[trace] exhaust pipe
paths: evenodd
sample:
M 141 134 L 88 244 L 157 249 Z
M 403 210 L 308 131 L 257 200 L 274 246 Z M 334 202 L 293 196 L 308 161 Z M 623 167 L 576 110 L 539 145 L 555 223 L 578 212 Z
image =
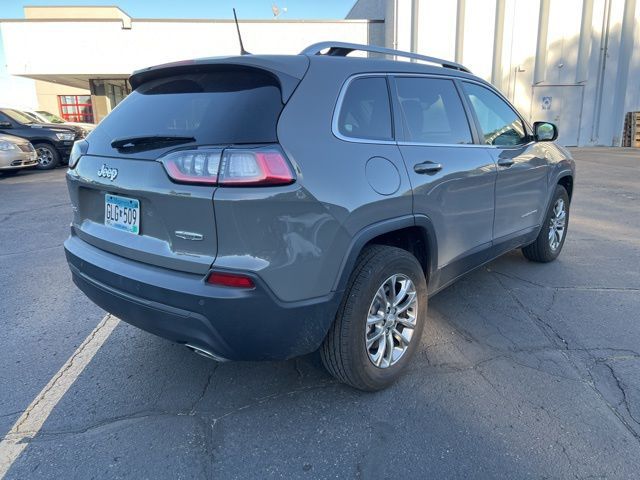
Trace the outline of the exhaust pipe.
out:
M 227 359 L 215 354 L 210 351 L 200 347 L 188 344 L 185 344 L 186 347 L 193 352 L 208 359 L 213 360 L 217 362 L 227 362 Z

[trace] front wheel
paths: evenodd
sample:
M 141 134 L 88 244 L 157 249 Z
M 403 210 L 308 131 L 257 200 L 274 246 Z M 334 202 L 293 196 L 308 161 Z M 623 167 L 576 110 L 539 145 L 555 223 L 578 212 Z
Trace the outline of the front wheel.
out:
M 60 156 L 58 152 L 52 145 L 45 143 L 41 143 L 39 144 L 35 144 L 34 147 L 37 153 L 37 162 L 36 168 L 42 170 L 48 170 L 56 168 L 60 162 Z
M 569 219 L 569 209 L 570 201 L 566 190 L 562 185 L 557 185 L 548 211 L 539 234 L 534 243 L 522 248 L 523 255 L 529 260 L 542 263 L 550 262 L 556 259 L 560 253 L 564 244 L 566 237 Z
M 406 251 L 395 247 L 375 245 L 366 248 L 360 256 L 333 325 L 330 329 L 321 348 L 321 358 L 326 369 L 339 380 L 360 390 L 374 391 L 386 388 L 400 376 L 419 344 L 426 319 L 427 307 L 427 285 L 421 265 L 413 255 Z

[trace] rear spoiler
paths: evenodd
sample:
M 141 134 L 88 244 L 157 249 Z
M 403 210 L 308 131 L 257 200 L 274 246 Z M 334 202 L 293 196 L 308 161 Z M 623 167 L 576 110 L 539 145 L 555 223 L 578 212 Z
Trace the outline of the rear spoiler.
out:
M 149 81 L 171 75 L 204 72 L 230 67 L 238 69 L 252 69 L 265 71 L 276 77 L 280 84 L 283 103 L 286 103 L 299 83 L 306 73 L 310 63 L 308 57 L 304 55 L 244 55 L 246 56 L 219 57 L 182 61 L 150 67 L 136 71 L 130 76 L 129 81 L 133 89 Z

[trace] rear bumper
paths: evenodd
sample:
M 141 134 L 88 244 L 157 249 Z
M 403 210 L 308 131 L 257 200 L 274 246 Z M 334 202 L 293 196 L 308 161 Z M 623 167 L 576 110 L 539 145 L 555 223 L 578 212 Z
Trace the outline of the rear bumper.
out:
M 96 304 L 126 322 L 152 333 L 179 343 L 186 343 L 209 351 L 220 357 L 231 360 L 269 360 L 286 359 L 312 352 L 319 347 L 336 313 L 340 296 L 335 294 L 325 297 L 298 302 L 280 302 L 258 276 L 253 277 L 257 288 L 251 290 L 235 289 L 206 284 L 202 276 L 165 269 L 129 260 L 97 249 L 73 235 L 65 243 L 65 251 L 75 284 Z

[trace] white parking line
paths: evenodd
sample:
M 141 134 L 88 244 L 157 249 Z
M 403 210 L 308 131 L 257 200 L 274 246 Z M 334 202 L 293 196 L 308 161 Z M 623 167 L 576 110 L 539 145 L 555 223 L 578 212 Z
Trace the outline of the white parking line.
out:
M 88 336 L 32 402 L 15 423 L 0 444 L 0 480 L 4 477 L 12 465 L 29 443 L 30 439 L 35 437 L 54 408 L 89 363 L 100 348 L 108 338 L 120 320 L 108 314 Z

